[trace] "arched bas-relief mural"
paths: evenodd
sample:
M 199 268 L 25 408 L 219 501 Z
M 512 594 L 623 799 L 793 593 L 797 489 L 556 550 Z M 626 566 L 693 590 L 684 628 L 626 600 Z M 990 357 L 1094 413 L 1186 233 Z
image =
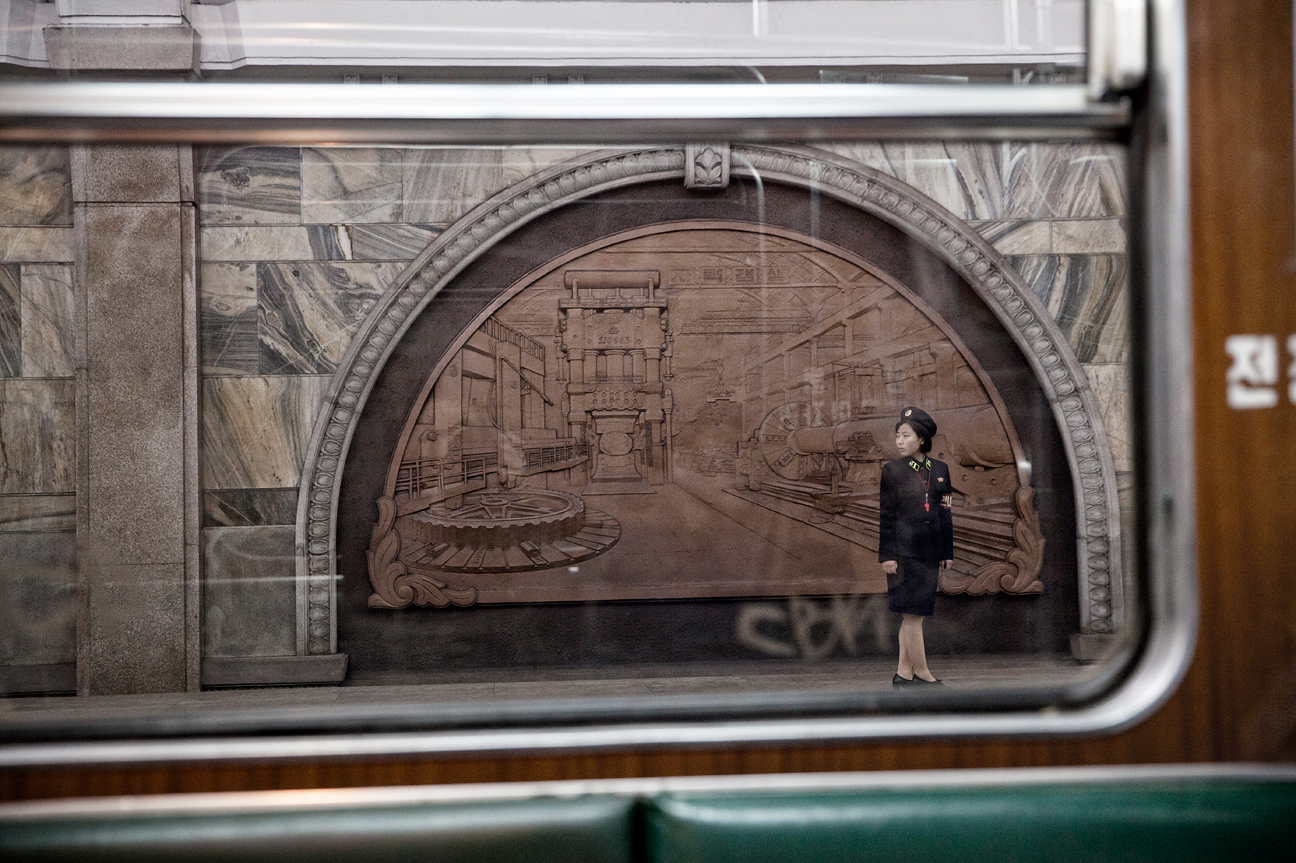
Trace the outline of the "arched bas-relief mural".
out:
M 941 582 L 946 593 L 1039 593 L 1044 546 L 1019 439 L 994 385 L 948 325 L 913 293 L 842 249 L 766 226 L 696 222 L 643 228 L 564 257 L 545 273 L 511 290 L 453 346 L 424 385 L 391 461 L 369 554 L 372 608 L 454 604 L 885 592 L 885 578 L 876 557 L 880 466 L 891 457 L 894 420 L 905 403 L 925 404 L 942 427 L 933 453 L 956 467 L 956 563 Z
M 654 229 L 573 253 L 490 295 L 449 348 L 426 366 L 397 446 L 364 457 L 387 459 L 386 484 L 369 502 L 368 573 L 374 586 L 370 608 L 641 596 L 789 595 L 857 591 L 877 559 L 869 550 L 869 479 L 886 456 L 895 404 L 922 402 L 940 412 L 942 456 L 957 466 L 964 514 L 956 570 L 942 587 L 967 593 L 1036 592 L 1037 557 L 1067 535 L 1043 543 L 1032 502 L 1032 474 L 1045 468 L 1022 457 L 1023 428 L 1005 412 L 977 357 L 996 338 L 1009 340 L 1043 399 L 1034 424 L 1051 417 L 1066 475 L 1067 519 L 1074 511 L 1074 565 L 1082 634 L 1117 631 L 1124 615 L 1116 486 L 1102 425 L 1082 370 L 1047 312 L 1014 271 L 974 230 L 901 182 L 841 157 L 802 148 L 708 146 L 688 152 L 732 159 L 719 184 L 692 183 L 724 196 L 724 177 L 744 184 L 751 225 Z M 339 366 L 314 431 L 303 472 L 298 515 L 299 653 L 336 652 L 338 519 L 362 516 L 338 510 L 350 446 L 376 383 L 393 357 L 415 352 L 401 342 L 420 315 L 457 276 L 517 231 L 570 204 L 632 186 L 715 174 L 700 163 L 690 172 L 685 147 L 591 153 L 542 172 L 487 200 L 441 235 L 404 273 L 367 319 Z M 961 321 L 925 308 L 920 294 L 834 245 L 791 233 L 751 228 L 778 187 L 808 189 L 879 220 L 956 276 L 1001 330 L 971 351 L 958 338 Z M 661 545 L 632 534 L 651 510 L 674 495 L 701 510 L 742 506 L 766 520 L 760 534 L 837 549 L 839 564 L 782 572 L 766 558 L 754 561 L 744 585 L 707 571 L 668 584 L 625 581 L 622 571 L 660 572 Z

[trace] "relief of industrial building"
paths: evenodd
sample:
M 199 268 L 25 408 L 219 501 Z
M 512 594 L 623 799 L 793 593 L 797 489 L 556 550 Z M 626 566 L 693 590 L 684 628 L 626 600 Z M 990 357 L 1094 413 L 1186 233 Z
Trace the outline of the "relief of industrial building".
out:
M 491 602 L 886 591 L 876 559 L 879 475 L 893 455 L 894 418 L 905 404 L 923 405 L 941 425 L 932 454 L 950 464 L 955 484 L 956 560 L 940 584 L 945 593 L 1039 593 L 1044 544 L 1017 433 L 989 378 L 950 327 L 910 291 L 848 253 L 788 232 L 738 224 L 706 223 L 659 227 L 585 251 L 506 293 L 431 371 L 391 462 L 368 555 L 374 608 Z M 784 567 L 765 559 L 770 585 L 753 584 L 749 562 L 762 552 L 747 540 L 743 526 L 756 523 L 789 559 Z

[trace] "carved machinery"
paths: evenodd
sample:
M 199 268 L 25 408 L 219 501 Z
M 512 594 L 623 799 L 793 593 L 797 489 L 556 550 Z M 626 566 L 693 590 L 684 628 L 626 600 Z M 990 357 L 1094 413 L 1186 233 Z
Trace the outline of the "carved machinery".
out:
M 589 442 L 594 466 L 584 495 L 644 493 L 669 480 L 669 437 L 666 426 L 671 403 L 664 381 L 669 372 L 663 368 L 669 336 L 666 298 L 657 295 L 661 275 L 656 271 L 571 271 L 564 273 L 564 284 L 572 293 L 559 302 L 560 361 L 566 365 L 568 421 L 575 439 Z
M 1037 577 L 1043 560 L 1043 543 L 1028 476 L 1018 464 L 1003 421 L 992 405 L 930 412 L 941 430 L 933 442 L 932 455 L 948 463 L 958 494 L 955 499 L 955 568 L 942 574 L 941 587 L 946 593 L 1039 593 L 1043 588 Z M 828 513 L 837 533 L 875 550 L 878 536 L 878 491 L 881 465 L 894 457 L 894 411 L 829 425 L 815 425 L 812 405 L 793 401 L 770 410 L 752 439 L 740 446 L 739 482 L 757 501 L 767 498 Z

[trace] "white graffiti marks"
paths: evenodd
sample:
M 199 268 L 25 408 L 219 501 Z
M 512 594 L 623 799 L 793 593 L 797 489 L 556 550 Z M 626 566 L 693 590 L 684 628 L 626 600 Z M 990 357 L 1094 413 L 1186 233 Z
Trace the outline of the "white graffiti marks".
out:
M 770 602 L 749 602 L 740 607 L 735 626 L 735 639 L 742 645 L 772 656 L 818 660 L 828 657 L 840 647 L 849 655 L 857 655 L 866 639 L 871 637 L 878 650 L 888 650 L 895 636 L 887 606 L 887 596 L 879 595 L 834 596 L 822 601 L 800 597 L 790 597 L 786 604 Z

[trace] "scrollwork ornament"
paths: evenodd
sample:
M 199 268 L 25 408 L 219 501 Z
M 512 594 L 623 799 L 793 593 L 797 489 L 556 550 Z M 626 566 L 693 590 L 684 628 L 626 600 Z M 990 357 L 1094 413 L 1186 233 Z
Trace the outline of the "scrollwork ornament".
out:
M 378 500 L 379 518 L 372 531 L 370 548 L 366 553 L 371 583 L 375 591 L 368 600 L 368 606 L 373 609 L 397 609 L 414 605 L 424 607 L 468 606 L 477 602 L 476 588 L 454 588 L 424 573 L 411 573 L 399 559 L 400 537 L 394 527 L 397 511 L 395 500 L 384 496 Z

